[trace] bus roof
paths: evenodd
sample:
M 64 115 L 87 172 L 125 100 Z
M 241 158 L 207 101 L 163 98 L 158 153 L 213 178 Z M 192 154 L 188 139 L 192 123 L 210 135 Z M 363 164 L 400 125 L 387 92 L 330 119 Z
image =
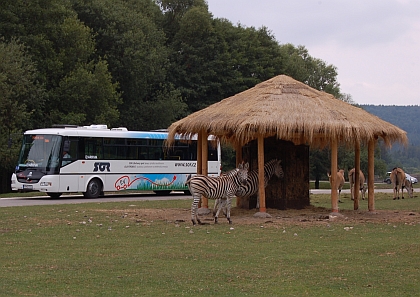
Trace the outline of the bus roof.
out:
M 25 131 L 25 135 L 29 134 L 30 135 L 36 134 L 70 136 L 98 137 L 126 138 L 158 139 L 167 139 L 168 133 L 163 130 L 155 131 L 129 131 L 127 128 L 123 127 L 108 129 L 106 125 L 77 126 L 69 125 L 65 125 L 58 127 L 37 129 Z M 196 140 L 197 138 L 195 135 L 192 140 Z M 176 139 L 182 139 L 179 135 Z M 209 139 L 214 139 L 214 137 L 210 136 Z

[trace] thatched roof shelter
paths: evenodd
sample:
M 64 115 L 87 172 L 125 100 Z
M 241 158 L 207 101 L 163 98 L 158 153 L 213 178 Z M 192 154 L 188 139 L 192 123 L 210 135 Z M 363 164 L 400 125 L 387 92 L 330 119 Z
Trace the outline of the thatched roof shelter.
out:
M 360 165 L 360 144 L 368 145 L 368 172 L 369 210 L 374 210 L 374 147 L 377 140 L 381 138 L 386 145 L 391 146 L 395 141 L 405 145 L 408 141 L 405 131 L 375 116 L 360 108 L 342 101 L 327 93 L 312 88 L 285 75 L 280 75 L 261 83 L 252 88 L 216 103 L 206 108 L 196 112 L 172 124 L 169 128 L 168 146 L 174 141 L 175 135 L 179 134 L 188 139 L 197 133 L 200 139 L 206 139 L 208 135 L 214 135 L 223 142 L 230 143 L 237 149 L 253 140 L 258 139 L 258 163 L 260 186 L 259 190 L 260 210 L 265 211 L 264 174 L 262 169 L 264 165 L 264 139 L 270 137 L 292 142 L 296 145 L 304 144 L 313 147 L 324 147 L 329 145 L 331 149 L 331 172 L 335 172 L 337 168 L 337 145 L 344 144 L 355 147 L 355 156 L 356 180 L 358 180 Z M 335 174 L 331 174 L 331 192 L 333 212 L 338 212 L 338 204 Z M 201 144 L 203 157 L 199 161 L 197 167 L 198 173 L 206 174 L 206 170 L 199 171 L 199 166 L 205 167 L 207 163 L 203 144 Z M 357 209 L 356 201 L 359 197 L 355 196 L 355 209 Z
M 313 147 L 323 147 L 330 143 L 331 138 L 336 138 L 339 143 L 353 144 L 357 142 L 366 144 L 370 139 L 379 137 L 383 139 L 384 143 L 390 145 L 394 142 L 407 143 L 406 132 L 399 128 L 375 116 L 360 108 L 342 101 L 327 93 L 316 90 L 285 75 L 280 75 L 261 83 L 252 88 L 216 103 L 192 114 L 172 124 L 169 128 L 169 142 L 177 134 L 188 136 L 204 131 L 208 134 L 215 135 L 223 141 L 237 145 L 243 145 L 261 135 L 265 138 L 275 136 L 279 139 L 291 141 L 296 144 L 307 144 Z

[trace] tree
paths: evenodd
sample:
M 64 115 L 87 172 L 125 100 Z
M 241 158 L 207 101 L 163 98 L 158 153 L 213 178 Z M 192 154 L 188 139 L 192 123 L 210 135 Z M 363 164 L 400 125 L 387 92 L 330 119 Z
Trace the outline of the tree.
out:
M 281 51 L 284 58 L 284 63 L 283 68 L 284 74 L 288 75 L 316 89 L 333 95 L 338 98 L 342 97 L 340 93 L 340 86 L 337 80 L 337 68 L 332 65 L 327 65 L 325 61 L 310 56 L 308 50 L 303 46 L 295 46 L 291 44 L 286 44 L 282 46 Z
M 159 26 L 163 21 L 160 9 L 153 1 L 146 0 L 138 1 L 106 0 L 95 0 L 87 2 L 81 2 L 75 0 L 73 6 L 81 20 L 93 30 L 96 37 L 96 57 L 105 57 L 109 63 L 109 68 L 114 82 L 118 82 L 122 95 L 123 103 L 119 105 L 120 117 L 118 125 L 131 129 L 142 130 L 162 128 L 167 128 L 166 124 L 174 121 L 184 114 L 185 105 L 166 78 L 168 63 L 168 50 L 165 44 L 166 39 L 163 31 Z M 168 107 L 177 106 L 170 112 L 162 112 L 163 97 Z
M 327 177 L 327 173 L 331 171 L 330 166 L 328 160 L 330 159 L 329 154 L 329 150 L 325 149 L 319 150 L 321 149 L 311 149 L 310 152 L 309 162 L 310 166 L 309 170 L 310 178 L 311 179 L 315 180 L 315 188 L 318 189 L 320 180 L 325 180 Z
M 61 110 L 63 105 L 68 105 L 76 108 L 71 101 L 63 102 L 68 98 L 85 97 L 88 93 L 91 97 L 84 102 L 97 102 L 94 92 L 83 92 L 84 88 L 80 87 L 71 88 L 72 94 L 63 94 L 62 89 L 68 87 L 70 79 L 74 84 L 77 77 L 72 79 L 71 75 L 80 74 L 81 68 L 90 71 L 104 69 L 100 63 L 100 58 L 94 56 L 95 50 L 94 36 L 92 30 L 80 21 L 68 2 L 56 0 L 40 0 L 26 1 L 18 0 L 12 5 L 3 5 L 2 14 L 6 17 L 0 28 L 0 34 L 4 35 L 7 40 L 11 38 L 11 31 L 21 42 L 27 46 L 28 52 L 36 63 L 38 78 L 45 88 L 46 96 L 45 107 L 35 109 L 44 115 L 39 117 L 35 127 L 44 127 L 56 123 L 71 120 L 73 124 L 84 124 L 83 118 L 90 119 L 95 118 L 90 115 L 84 117 L 79 115 L 77 116 L 67 115 L 67 109 Z M 110 75 L 105 74 L 101 76 L 106 80 L 97 79 L 103 86 L 97 89 L 103 90 L 100 94 L 104 95 L 105 89 L 111 93 L 104 96 L 105 99 L 114 98 L 113 104 L 107 100 L 105 104 L 97 104 L 95 108 L 95 114 L 108 114 L 106 110 L 102 112 L 102 108 L 107 109 L 109 104 L 116 106 L 119 102 L 119 97 L 115 88 L 116 84 L 112 84 Z M 94 71 L 94 75 L 101 75 L 99 71 Z M 108 120 L 115 122 L 115 117 Z
M 54 113 L 50 114 L 55 123 L 70 123 L 82 125 L 87 125 L 94 123 L 106 124 L 112 126 L 117 123 L 119 116 L 119 112 L 117 106 L 121 101 L 120 93 L 115 92 L 119 84 L 111 82 L 111 76 L 108 70 L 106 61 L 101 60 L 97 63 L 92 62 L 89 64 L 81 64 L 60 81 L 60 85 L 56 88 L 55 93 L 56 96 Z
M 6 188 L 10 188 L 10 178 L 11 172 L 14 167 L 20 148 L 22 132 L 27 129 L 33 127 L 39 114 L 39 110 L 44 106 L 45 96 L 42 85 L 37 82 L 37 71 L 34 63 L 23 45 L 13 38 L 10 42 L 5 42 L 4 39 L 0 39 L 0 161 L 0 166 L 1 172 L 0 177 L 1 185 L 0 189 L 3 193 Z
M 208 11 L 208 6 L 205 0 L 156 0 L 156 2 L 159 6 L 164 15 L 162 25 L 169 44 L 172 43 L 173 38 L 180 28 L 180 22 L 183 17 L 187 11 L 193 7 L 201 7 Z
M 172 51 L 170 58 L 171 64 L 169 79 L 179 88 L 188 105 L 189 111 L 194 112 L 251 87 L 262 81 L 281 73 L 281 63 L 280 48 L 270 31 L 264 27 L 259 29 L 234 26 L 228 21 L 224 19 L 213 19 L 206 6 L 197 5 L 192 7 L 176 19 L 179 29 L 170 40 L 170 47 Z

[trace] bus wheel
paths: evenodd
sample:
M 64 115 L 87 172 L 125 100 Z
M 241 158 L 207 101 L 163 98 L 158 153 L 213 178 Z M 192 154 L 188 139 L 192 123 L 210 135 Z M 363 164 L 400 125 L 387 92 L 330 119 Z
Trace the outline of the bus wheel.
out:
M 63 194 L 61 193 L 57 193 L 50 192 L 46 193 L 52 198 L 55 199 L 61 198 L 59 197 Z
M 154 191 L 154 193 L 156 193 L 158 195 L 164 196 L 168 196 L 171 192 L 171 190 L 162 190 L 160 191 Z
M 189 190 L 185 190 L 184 193 L 186 195 L 191 195 L 191 192 Z
M 83 192 L 84 197 L 89 198 L 97 198 L 100 194 L 102 191 L 102 186 L 101 182 L 97 179 L 92 179 L 88 184 L 86 192 Z

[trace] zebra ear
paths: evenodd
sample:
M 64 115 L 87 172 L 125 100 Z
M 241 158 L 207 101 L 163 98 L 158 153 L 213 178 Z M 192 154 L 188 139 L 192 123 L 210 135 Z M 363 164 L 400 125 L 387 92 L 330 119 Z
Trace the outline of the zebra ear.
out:
M 243 163 L 241 163 L 238 165 L 238 169 L 243 169 Z
M 244 169 L 248 170 L 249 168 L 249 163 L 247 162 L 246 164 L 245 162 Z

